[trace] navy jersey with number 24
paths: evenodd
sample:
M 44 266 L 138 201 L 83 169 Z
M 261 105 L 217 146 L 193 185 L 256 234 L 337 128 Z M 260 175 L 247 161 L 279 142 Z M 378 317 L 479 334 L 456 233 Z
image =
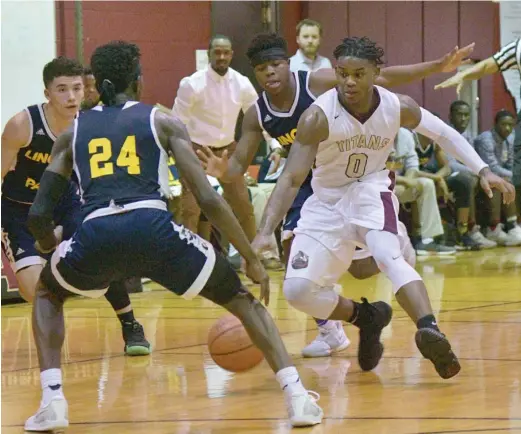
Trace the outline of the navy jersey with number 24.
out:
M 111 204 L 120 205 L 143 200 L 157 200 L 163 197 L 161 190 L 168 187 L 168 178 L 167 153 L 160 144 L 154 124 L 154 117 L 156 110 L 153 106 L 132 101 L 121 105 L 111 106 L 98 106 L 81 114 L 75 121 L 73 148 L 74 170 L 77 176 L 84 214 L 84 216 L 97 209 L 106 207 Z

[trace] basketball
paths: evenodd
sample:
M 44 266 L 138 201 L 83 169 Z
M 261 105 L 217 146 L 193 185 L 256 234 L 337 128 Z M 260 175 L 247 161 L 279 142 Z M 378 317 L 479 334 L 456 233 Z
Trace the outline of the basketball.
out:
M 208 337 L 208 345 L 210 354 L 215 363 L 223 369 L 233 372 L 241 372 L 251 369 L 259 364 L 264 358 L 263 353 L 254 345 L 242 324 L 234 315 L 226 315 L 221 318 L 211 327 Z

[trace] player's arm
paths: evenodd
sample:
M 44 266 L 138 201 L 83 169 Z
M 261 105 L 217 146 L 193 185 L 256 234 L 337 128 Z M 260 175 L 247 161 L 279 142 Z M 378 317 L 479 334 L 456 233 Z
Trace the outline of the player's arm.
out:
M 259 230 L 260 236 L 270 236 L 288 211 L 296 196 L 300 187 L 306 178 L 314 162 L 320 142 L 325 140 L 328 136 L 328 122 L 326 116 L 319 107 L 312 105 L 302 115 L 297 126 L 297 133 L 296 138 L 292 146 L 283 170 L 270 197 L 262 218 Z
M 224 182 L 230 182 L 244 175 L 252 161 L 257 151 L 263 137 L 261 127 L 260 127 L 255 106 L 250 106 L 246 112 L 243 119 L 241 136 L 234 152 L 230 158 L 227 157 L 227 151 L 224 151 L 221 158 L 217 157 L 209 148 L 205 147 L 196 152 L 209 176 L 213 176 Z
M 437 73 L 442 73 L 451 72 L 458 68 L 460 65 L 468 63 L 468 56 L 473 52 L 475 44 L 473 43 L 462 48 L 456 47 L 448 53 L 438 59 L 432 61 L 409 65 L 386 67 L 381 69 L 379 77 L 376 80 L 376 84 L 388 88 L 411 83 L 417 81 L 422 80 L 431 75 Z
M 486 59 L 477 63 L 465 70 L 457 73 L 451 77 L 435 86 L 435 89 L 442 89 L 452 87 L 457 87 L 457 91 L 459 94 L 464 81 L 478 80 L 486 76 L 491 75 L 499 71 L 498 65 L 492 56 Z
M 461 88 L 465 80 L 478 80 L 484 77 L 495 73 L 499 71 L 505 71 L 511 69 L 517 68 L 517 63 L 516 59 L 517 53 L 520 48 L 521 38 L 518 38 L 501 48 L 497 53 L 465 70 L 458 73 L 436 86 L 435 89 L 445 88 L 457 86 L 457 92 L 460 93 Z
M 20 149 L 28 144 L 31 138 L 31 127 L 29 117 L 26 111 L 22 111 L 13 116 L 6 124 L 1 137 L 1 167 L 2 181 L 15 162 L 18 153 Z
M 41 177 L 40 184 L 37 194 L 28 214 L 27 225 L 32 234 L 43 252 L 50 251 L 54 249 L 57 243 L 54 231 L 54 226 L 53 217 L 54 211 L 62 195 L 67 191 L 69 184 L 69 180 L 72 172 L 73 162 L 71 145 L 74 133 L 74 127 L 71 127 L 69 130 L 58 137 L 53 146 L 51 156 L 51 162 Z
M 224 233 L 246 261 L 254 261 L 256 257 L 245 234 L 231 209 L 224 199 L 216 192 L 210 184 L 198 158 L 192 148 L 191 140 L 183 123 L 177 118 L 158 113 L 156 117 L 156 124 L 160 133 L 159 137 L 162 144 L 175 158 L 176 166 L 183 178 L 188 184 L 204 214 L 218 229 Z
M 380 70 L 380 74 L 376 79 L 376 84 L 388 88 L 411 83 L 417 81 L 422 80 L 431 75 L 437 73 L 453 71 L 459 66 L 467 62 L 467 58 L 472 52 L 474 48 L 474 43 L 460 49 L 456 47 L 448 53 L 436 60 L 422 63 L 407 65 L 386 67 Z M 336 86 L 337 82 L 336 75 L 334 69 L 322 69 L 311 73 L 309 84 L 312 93 L 317 96 Z
M 422 108 L 410 97 L 403 95 L 398 95 L 400 102 L 400 108 L 401 126 L 407 128 L 411 129 L 429 138 L 449 154 L 466 165 L 472 172 L 479 176 L 482 187 L 489 197 L 492 197 L 491 187 L 495 187 L 504 194 L 503 199 L 505 203 L 511 203 L 515 198 L 515 191 L 514 186 L 493 174 L 488 166 L 479 156 L 475 150 L 458 132 L 428 111 Z

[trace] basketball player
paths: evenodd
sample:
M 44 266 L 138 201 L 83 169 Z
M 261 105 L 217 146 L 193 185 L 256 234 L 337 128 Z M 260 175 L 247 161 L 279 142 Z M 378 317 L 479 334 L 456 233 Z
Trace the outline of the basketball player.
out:
M 56 137 L 68 128 L 77 114 L 84 96 L 82 78 L 83 68 L 77 61 L 64 57 L 57 57 L 43 68 L 44 92 L 48 102 L 31 106 L 16 115 L 8 121 L 2 134 L 2 246 L 17 277 L 21 296 L 28 302 L 33 301 L 37 281 L 47 257 L 35 250 L 34 239 L 26 227 L 27 216 L 40 184 L 40 179 L 50 160 L 51 151 Z M 145 338 L 143 328 L 135 319 L 125 282 L 113 282 L 106 296 L 121 321 L 123 337 L 125 344 L 124 351 L 129 355 L 145 355 L 150 353 L 150 346 Z M 56 209 L 54 219 L 65 239 L 73 235 L 77 222 L 80 204 L 75 185 L 71 184 Z
M 385 168 L 398 128 L 406 127 L 430 138 L 478 175 L 484 191 L 491 197 L 493 187 L 501 191 L 505 201 L 510 202 L 515 198 L 514 187 L 494 174 L 461 135 L 429 112 L 421 108 L 409 97 L 393 93 L 375 84 L 384 51 L 369 38 L 345 38 L 335 50 L 337 86 L 319 97 L 301 116 L 288 160 L 267 205 L 254 245 L 255 251 L 260 252 L 270 243 L 270 237 L 281 220 L 313 167 L 313 194 L 304 204 L 291 249 L 290 260 L 283 287 L 288 302 L 296 308 L 315 317 L 353 322 L 359 319 L 356 304 L 339 296 L 332 287 L 351 264 L 356 245 L 367 248 L 380 268 L 391 280 L 397 301 L 417 325 L 416 343 L 423 356 L 431 360 L 442 379 L 451 378 L 459 372 L 460 364 L 444 334 L 440 332 L 430 304 L 426 288 L 420 276 L 404 259 L 397 234 L 397 219 L 398 201 L 393 192 L 394 174 Z M 360 332 L 360 345 L 364 344 L 364 336 Z
M 334 70 L 324 69 L 310 73 L 302 71 L 290 73 L 286 40 L 275 34 L 260 34 L 253 39 L 247 52 L 251 64 L 254 69 L 257 82 L 264 91 L 254 107 L 250 108 L 244 117 L 242 134 L 237 149 L 227 165 L 227 155 L 224 153 L 222 160 L 215 157 L 209 149 L 204 149 L 198 153 L 209 174 L 224 180 L 243 176 L 256 152 L 264 130 L 286 148 L 275 150 L 285 157 L 295 137 L 299 117 L 314 102 L 315 98 L 335 86 L 337 82 Z M 436 61 L 415 65 L 384 68 L 377 78 L 377 84 L 390 87 L 421 79 L 435 72 L 454 70 L 473 49 L 472 44 L 460 50 L 456 49 Z M 340 322 L 327 321 L 323 319 L 316 319 L 319 330 L 319 334 L 313 342 L 303 349 L 302 354 L 307 357 L 316 357 L 327 356 L 347 348 L 349 341 Z M 310 172 L 283 221 L 282 240 L 286 264 L 290 249 L 294 230 L 300 217 L 300 212 L 304 203 L 312 193 Z M 366 278 L 380 272 L 378 267 L 367 251 L 358 250 L 355 254 L 355 260 L 349 270 L 354 277 Z M 414 267 L 415 253 L 404 227 L 400 222 L 399 227 L 400 242 L 405 256 Z
M 78 177 L 85 218 L 71 239 L 59 245 L 42 272 L 33 306 L 33 326 L 40 366 L 43 397 L 39 411 L 27 420 L 25 429 L 40 431 L 68 427 L 68 406 L 63 394 L 60 356 L 64 334 L 63 304 L 70 292 L 92 297 L 102 296 L 110 282 L 132 273 L 151 278 L 175 293 L 188 299 L 200 295 L 224 307 L 241 320 L 253 341 L 263 352 L 284 391 L 290 421 L 295 427 L 321 423 L 323 412 L 302 384 L 272 319 L 265 308 L 243 287 L 239 278 L 224 257 L 215 253 L 211 244 L 173 222 L 161 192 L 168 183 L 166 160 L 171 152 L 178 168 L 189 183 L 204 213 L 230 240 L 246 260 L 246 274 L 261 285 L 261 297 L 266 298 L 269 291 L 269 278 L 229 206 L 211 186 L 191 146 L 191 141 L 183 124 L 177 119 L 162 113 L 152 106 L 137 102 L 141 91 L 139 47 L 119 40 L 99 47 L 93 53 L 91 64 L 103 105 L 86 112 L 74 121 L 74 126 L 58 138 L 53 149 L 51 163 L 43 175 L 40 188 L 29 213 L 28 226 L 43 250 L 51 250 L 57 244 L 52 217 L 59 198 L 67 188 L 72 169 Z

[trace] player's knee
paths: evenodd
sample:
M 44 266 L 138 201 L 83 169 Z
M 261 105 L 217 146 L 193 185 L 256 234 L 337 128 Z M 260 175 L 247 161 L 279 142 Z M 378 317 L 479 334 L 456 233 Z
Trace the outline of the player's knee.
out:
M 66 299 L 72 295 L 69 291 L 63 288 L 58 282 L 52 273 L 51 268 L 48 263 L 43 269 L 36 287 L 36 296 L 41 297 L 47 297 L 56 302 L 63 303 Z
M 378 267 L 378 266 L 372 257 L 362 259 L 354 260 L 348 270 L 351 275 L 357 279 L 361 280 L 369 278 L 381 272 Z
M 283 288 L 284 294 L 289 304 L 298 310 L 318 318 L 328 318 L 337 306 L 339 297 L 332 287 L 321 287 L 309 280 L 301 278 L 289 278 L 284 281 Z
M 243 292 L 242 285 L 240 279 L 229 263 L 221 254 L 217 254 L 214 268 L 204 288 L 200 293 L 200 295 L 221 306 L 229 304 L 232 300 Z
M 415 268 L 416 262 L 416 252 L 409 239 L 407 242 L 403 250 L 403 255 L 406 262 L 413 268 Z
M 396 293 L 400 288 L 413 281 L 421 280 L 421 278 L 417 271 L 406 261 L 404 257 L 400 255 L 398 258 L 388 258 L 384 263 L 380 264 L 381 268 L 392 282 L 393 292 Z

